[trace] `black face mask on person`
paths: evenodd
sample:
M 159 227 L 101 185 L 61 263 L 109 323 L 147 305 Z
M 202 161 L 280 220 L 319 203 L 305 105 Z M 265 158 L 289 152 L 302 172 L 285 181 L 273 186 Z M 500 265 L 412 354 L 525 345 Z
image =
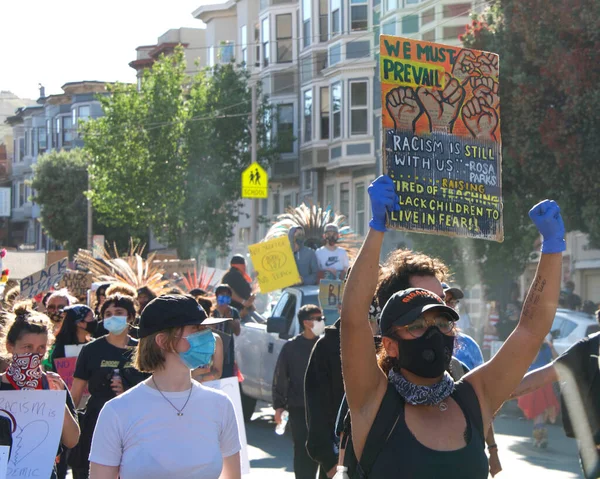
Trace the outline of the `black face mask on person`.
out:
M 334 235 L 330 235 L 332 236 L 326 236 L 326 242 L 331 246 L 335 245 L 338 241 L 338 237 Z
M 431 326 L 421 337 L 409 340 L 401 338 L 395 335 L 394 338 L 398 342 L 399 352 L 399 357 L 396 359 L 394 367 L 398 369 L 403 368 L 418 376 L 426 378 L 435 378 L 443 375 L 444 371 L 448 369 L 454 349 L 455 337 L 443 334 L 437 327 Z
M 94 319 L 94 320 L 91 321 L 86 323 L 86 327 L 85 328 L 87 332 L 92 334 L 96 332 L 97 326 L 98 321 Z

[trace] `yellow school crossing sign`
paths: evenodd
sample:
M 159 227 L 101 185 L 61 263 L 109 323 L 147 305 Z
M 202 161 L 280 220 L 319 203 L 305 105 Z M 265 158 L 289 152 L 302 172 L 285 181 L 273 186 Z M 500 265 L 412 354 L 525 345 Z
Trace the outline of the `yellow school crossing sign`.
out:
M 266 171 L 257 163 L 252 163 L 242 174 L 242 198 L 253 199 L 251 198 L 266 199 L 268 196 L 268 176 Z

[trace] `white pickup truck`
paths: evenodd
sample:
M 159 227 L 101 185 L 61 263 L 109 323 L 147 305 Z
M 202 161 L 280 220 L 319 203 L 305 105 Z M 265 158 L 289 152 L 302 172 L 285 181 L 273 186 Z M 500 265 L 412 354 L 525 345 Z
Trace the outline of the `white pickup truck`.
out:
M 272 404 L 272 381 L 278 357 L 285 342 L 301 332 L 297 317 L 299 309 L 303 306 L 309 304 L 319 305 L 319 286 L 301 286 L 286 288 L 282 293 L 277 303 L 273 308 L 271 316 L 263 323 L 247 322 L 242 324 L 240 335 L 235 338 L 235 355 L 236 361 L 244 377 L 241 387 L 242 404 L 245 420 L 249 420 L 255 408 L 258 399 Z M 337 313 L 325 314 L 327 325 L 333 324 L 338 317 Z

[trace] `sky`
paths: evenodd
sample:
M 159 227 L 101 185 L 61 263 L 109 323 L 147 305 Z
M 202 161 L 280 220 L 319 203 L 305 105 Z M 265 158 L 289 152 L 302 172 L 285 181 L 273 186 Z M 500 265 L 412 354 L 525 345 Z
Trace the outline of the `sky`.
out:
M 189 27 L 202 28 L 204 24 L 192 16 L 192 11 L 203 5 L 223 3 L 225 0 L 103 0 L 99 3 L 80 0 L 0 0 L 0 90 L 7 90 L 23 98 L 37 99 L 39 95 L 38 83 L 45 85 L 47 95 L 61 93 L 61 86 L 68 82 L 87 80 L 135 82 L 135 71 L 127 65 L 136 58 L 136 47 L 155 43 L 160 35 L 172 28 Z

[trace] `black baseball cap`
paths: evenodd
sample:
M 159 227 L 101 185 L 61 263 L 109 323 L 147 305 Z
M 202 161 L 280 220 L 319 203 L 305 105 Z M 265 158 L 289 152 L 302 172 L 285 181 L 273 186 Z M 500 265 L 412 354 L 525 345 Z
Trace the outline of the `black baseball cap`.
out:
M 395 293 L 386 303 L 381 313 L 380 326 L 383 335 L 393 326 L 404 326 L 413 322 L 424 312 L 432 309 L 436 309 L 448 316 L 452 321 L 459 321 L 459 314 L 453 309 L 445 304 L 443 300 L 434 293 L 428 290 L 419 288 L 412 288 Z
M 230 261 L 230 263 L 231 265 L 236 264 L 242 264 L 240 265 L 246 264 L 246 260 L 245 260 L 244 256 L 237 254 L 235 255 L 233 255 Z
M 173 294 L 160 296 L 149 302 L 141 314 L 138 332 L 138 337 L 143 338 L 155 333 L 169 328 L 186 326 L 191 325 L 207 325 L 219 323 L 233 319 L 231 318 L 216 318 L 208 317 L 204 310 L 192 296 L 186 295 L 177 295 Z
M 464 293 L 460 288 L 456 287 L 451 287 L 447 284 L 442 282 L 442 286 L 445 294 L 451 294 L 454 299 L 459 300 L 464 298 Z

